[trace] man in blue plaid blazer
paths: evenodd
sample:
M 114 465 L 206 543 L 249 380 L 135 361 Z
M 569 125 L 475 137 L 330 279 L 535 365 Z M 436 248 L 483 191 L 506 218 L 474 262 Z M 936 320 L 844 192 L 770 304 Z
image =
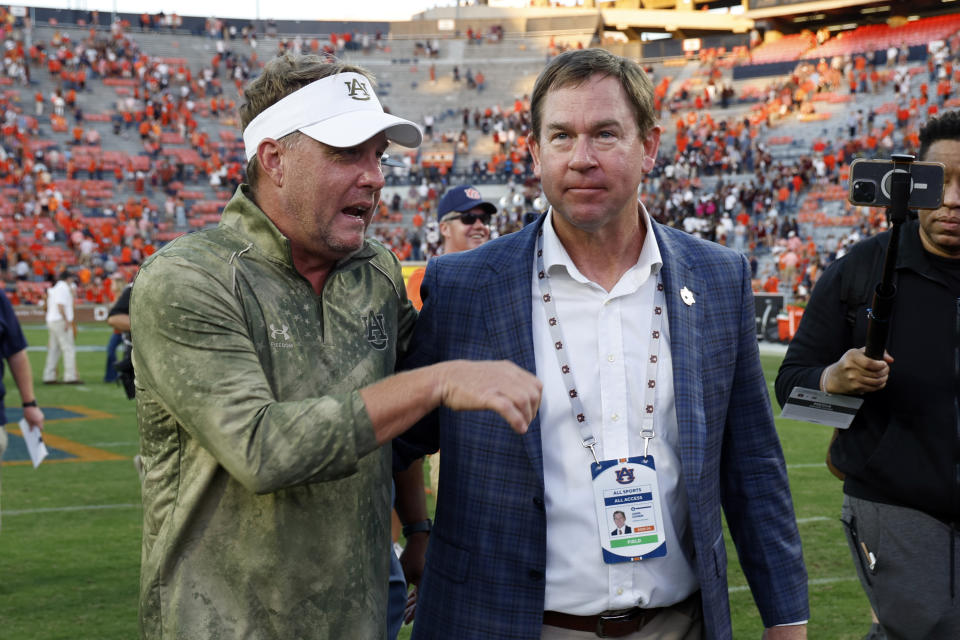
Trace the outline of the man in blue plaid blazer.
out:
M 507 359 L 536 374 L 545 384 L 539 413 L 523 436 L 513 432 L 494 413 L 437 410 L 395 442 L 395 451 L 402 459 L 443 450 L 435 521 L 418 598 L 413 638 L 526 639 L 570 637 L 685 638 L 732 638 L 721 515 L 722 506 L 769 638 L 805 638 L 808 609 L 806 576 L 785 468 L 758 354 L 749 267 L 742 255 L 653 222 L 636 199 L 637 184 L 653 163 L 660 130 L 631 100 L 632 94 L 650 95 L 649 81 L 636 64 L 595 49 L 559 55 L 542 73 L 533 92 L 533 158 L 552 210 L 522 230 L 470 251 L 431 260 L 421 287 L 423 306 L 405 368 L 456 359 Z M 605 457 L 620 457 L 612 442 L 630 430 L 628 455 L 637 456 L 637 411 L 600 415 L 610 392 L 603 369 L 637 346 L 646 355 L 653 305 L 640 302 L 642 333 L 633 332 L 629 313 L 613 324 L 577 332 L 581 319 L 622 303 L 645 295 L 664 303 L 668 344 L 659 351 L 666 363 L 648 384 L 672 390 L 669 399 L 656 395 L 656 435 L 652 444 L 668 527 L 666 556 L 607 565 L 589 525 L 609 539 L 607 520 L 595 521 L 589 475 L 583 475 L 594 458 L 576 439 L 582 431 L 567 406 L 567 391 L 550 377 L 568 373 L 551 352 L 570 342 L 572 367 L 577 371 L 577 343 L 589 342 L 585 357 L 624 327 L 622 351 L 598 359 L 575 381 L 583 397 L 582 412 Z M 546 300 L 556 297 L 563 338 L 558 339 Z M 626 388 L 647 368 L 627 368 Z

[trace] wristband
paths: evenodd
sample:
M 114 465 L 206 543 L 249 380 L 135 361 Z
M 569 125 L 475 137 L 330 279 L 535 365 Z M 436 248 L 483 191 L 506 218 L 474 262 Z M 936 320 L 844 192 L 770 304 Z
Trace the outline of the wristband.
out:
M 39 406 L 36 400 L 33 400 L 28 402 L 23 402 L 22 405 L 23 408 L 35 407 Z
M 431 519 L 427 518 L 428 519 L 402 526 L 402 533 L 405 538 L 408 538 L 412 534 L 421 532 L 430 533 L 432 527 L 432 523 Z
M 826 366 L 822 372 L 820 377 L 819 386 L 821 392 L 828 393 L 826 389 L 826 381 L 830 370 L 833 366 L 833 364 Z

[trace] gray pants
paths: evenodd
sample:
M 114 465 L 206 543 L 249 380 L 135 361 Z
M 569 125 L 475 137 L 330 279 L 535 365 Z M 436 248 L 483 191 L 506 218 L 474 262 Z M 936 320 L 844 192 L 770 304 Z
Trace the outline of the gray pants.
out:
M 842 517 L 852 557 L 863 588 L 889 640 L 955 640 L 960 638 L 960 532 L 934 518 L 916 510 L 864 500 L 845 495 L 842 510 Z M 872 568 L 869 554 L 873 555 L 874 563 Z

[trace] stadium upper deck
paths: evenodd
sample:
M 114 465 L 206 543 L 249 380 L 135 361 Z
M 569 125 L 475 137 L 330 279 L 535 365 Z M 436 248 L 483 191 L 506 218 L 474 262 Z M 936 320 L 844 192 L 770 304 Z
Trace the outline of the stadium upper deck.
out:
M 39 22 L 30 35 L 32 49 L 14 20 L 8 23 L 3 103 L 9 114 L 2 141 L 8 157 L 0 173 L 7 186 L 0 198 L 0 227 L 4 232 L 5 275 L 22 277 L 23 300 L 35 295 L 33 281 L 65 264 L 91 265 L 92 281 L 121 265 L 130 270 L 156 245 L 188 229 L 216 223 L 220 207 L 244 174 L 234 111 L 242 84 L 256 73 L 261 61 L 281 50 L 330 51 L 376 71 L 382 97 L 395 112 L 431 126 L 433 135 L 419 152 L 409 155 L 410 170 L 393 173 L 373 230 L 403 257 L 422 255 L 429 246 L 430 209 L 446 183 L 467 180 L 483 184 L 486 197 L 501 201 L 503 232 L 515 227 L 540 192 L 530 175 L 525 145 L 528 105 L 524 99 L 545 59 L 565 47 L 589 46 L 595 33 L 510 34 L 494 28 L 441 38 L 394 37 L 393 33 L 336 32 L 336 37 L 305 34 L 286 36 L 239 29 L 232 39 L 228 24 L 204 22 L 201 32 L 130 25 L 112 30 L 63 22 L 64 15 Z M 661 219 L 677 225 L 698 219 L 697 232 L 729 242 L 733 236 L 722 214 L 745 212 L 744 247 L 769 262 L 770 241 L 803 220 L 828 252 L 862 221 L 844 207 L 810 209 L 805 193 L 817 185 L 817 203 L 837 195 L 820 183 L 839 178 L 854 152 L 907 147 L 930 106 L 952 106 L 956 20 L 945 18 L 946 54 L 931 55 L 926 46 L 895 52 L 898 62 L 871 55 L 874 43 L 863 39 L 862 55 L 838 55 L 823 63 L 797 64 L 807 49 L 798 48 L 783 74 L 750 80 L 734 80 L 736 68 L 758 67 L 746 47 L 701 47 L 700 51 L 650 63 L 665 128 L 660 167 L 652 178 L 650 205 Z M 770 223 L 770 210 L 777 209 L 791 224 Z M 62 116 L 51 115 L 57 97 L 63 99 Z M 928 26 L 923 20 L 907 24 L 912 33 Z M 35 94 L 41 95 L 44 112 L 36 113 Z M 820 163 L 827 157 L 832 164 L 821 176 Z M 29 85 L 23 83 L 24 63 L 29 70 Z M 860 114 L 850 113 L 854 95 Z M 827 222 L 824 209 L 836 212 Z

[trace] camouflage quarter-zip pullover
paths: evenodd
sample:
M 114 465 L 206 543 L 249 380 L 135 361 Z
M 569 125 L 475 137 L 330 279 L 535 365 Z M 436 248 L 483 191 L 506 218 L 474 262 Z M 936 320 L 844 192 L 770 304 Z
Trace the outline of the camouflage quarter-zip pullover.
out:
M 240 187 L 226 207 L 218 228 L 184 236 L 167 245 L 142 266 L 132 292 L 131 310 L 141 450 L 146 467 L 139 624 L 143 638 L 204 640 L 334 638 L 377 639 L 384 637 L 390 531 L 390 452 L 377 447 L 370 419 L 357 390 L 392 373 L 398 353 L 404 351 L 416 315 L 406 297 L 399 264 L 391 252 L 372 239 L 330 273 L 320 297 L 294 268 L 288 241 Z

